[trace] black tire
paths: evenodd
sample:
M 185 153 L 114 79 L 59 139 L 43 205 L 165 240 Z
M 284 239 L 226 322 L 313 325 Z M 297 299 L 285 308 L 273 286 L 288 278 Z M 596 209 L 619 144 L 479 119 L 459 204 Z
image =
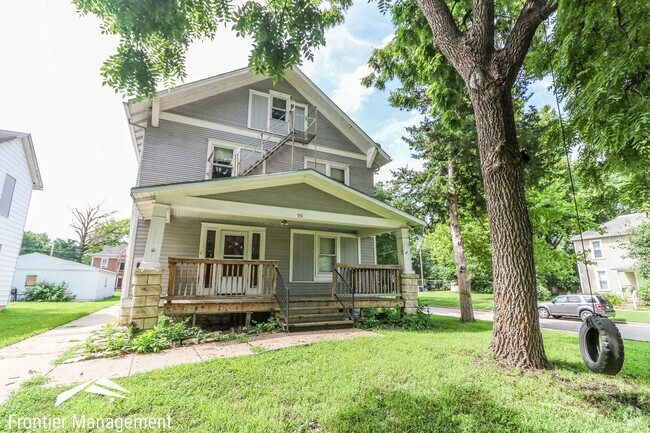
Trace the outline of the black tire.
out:
M 560 319 L 564 316 L 558 315 L 553 315 L 552 317 L 555 319 Z
M 544 307 L 539 307 L 538 310 L 538 314 L 540 318 L 546 319 L 550 317 L 550 313 L 548 309 Z
M 616 375 L 622 368 L 624 361 L 624 345 L 620 332 L 613 322 L 607 318 L 596 315 L 592 315 L 585 320 L 581 326 L 579 335 L 580 349 L 584 362 L 589 369 L 594 372 L 609 375 Z

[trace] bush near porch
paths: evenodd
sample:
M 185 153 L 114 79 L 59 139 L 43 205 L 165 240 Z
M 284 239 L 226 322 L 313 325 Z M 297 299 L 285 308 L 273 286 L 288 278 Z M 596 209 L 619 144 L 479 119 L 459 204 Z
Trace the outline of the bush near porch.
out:
M 69 387 L 47 388 L 35 383 L 22 390 L 0 408 L 0 431 L 10 414 L 33 417 L 56 416 L 71 419 L 76 413 L 91 417 L 172 417 L 172 431 L 243 432 L 547 432 L 611 431 L 619 433 L 647 431 L 650 420 L 650 372 L 646 365 L 650 348 L 648 343 L 626 342 L 627 363 L 620 375 L 612 378 L 589 373 L 582 362 L 576 335 L 545 330 L 544 337 L 547 353 L 557 369 L 527 373 L 503 369 L 493 363 L 487 349 L 491 336 L 491 323 L 460 324 L 456 318 L 434 317 L 435 329 L 426 331 L 382 331 L 383 337 L 319 343 L 309 346 L 262 352 L 246 357 L 214 360 L 198 364 L 178 366 L 115 381 L 131 392 L 126 399 L 108 399 L 82 392 L 58 408 L 53 407 L 57 395 Z
M 115 295 L 110 298 L 101 301 L 83 302 L 11 302 L 5 309 L 0 311 L 0 348 L 9 345 L 46 331 L 97 311 L 116 304 L 119 300 L 119 295 Z

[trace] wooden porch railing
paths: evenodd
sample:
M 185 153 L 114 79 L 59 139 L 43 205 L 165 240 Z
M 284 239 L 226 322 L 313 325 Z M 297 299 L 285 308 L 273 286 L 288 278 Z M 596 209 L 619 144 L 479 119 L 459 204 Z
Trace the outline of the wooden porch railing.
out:
M 342 264 L 336 263 L 333 269 L 332 296 L 337 296 L 337 278 L 345 280 L 356 297 L 371 296 L 401 296 L 401 279 L 400 281 L 401 267 L 398 265 L 377 265 L 355 264 Z
M 274 295 L 277 260 L 240 260 L 185 258 L 169 258 L 169 278 L 166 302 L 170 304 L 173 298 L 202 297 L 257 296 L 268 295 Z

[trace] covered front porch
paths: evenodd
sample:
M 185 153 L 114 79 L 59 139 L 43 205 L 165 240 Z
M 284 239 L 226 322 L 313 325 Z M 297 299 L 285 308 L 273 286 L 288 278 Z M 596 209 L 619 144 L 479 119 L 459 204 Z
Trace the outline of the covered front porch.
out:
M 159 271 L 161 288 L 160 298 L 163 312 L 169 315 L 184 315 L 268 312 L 278 315 L 287 326 L 294 317 L 321 314 L 331 320 L 336 314 L 353 319 L 355 309 L 371 307 L 396 307 L 414 311 L 411 292 L 416 291 L 408 240 L 408 228 L 421 224 L 419 220 L 311 170 L 305 171 L 133 189 L 132 195 L 142 218 L 138 230 L 143 243 L 134 249 L 134 274 Z M 399 263 L 392 265 L 376 265 L 375 235 L 391 231 L 396 233 Z M 284 205 L 274 207 L 271 202 Z

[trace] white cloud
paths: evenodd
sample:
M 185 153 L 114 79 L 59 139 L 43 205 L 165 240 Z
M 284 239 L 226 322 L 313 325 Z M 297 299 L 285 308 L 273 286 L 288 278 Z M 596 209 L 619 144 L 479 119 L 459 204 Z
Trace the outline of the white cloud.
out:
M 361 79 L 370 73 L 371 69 L 366 65 L 361 65 L 355 69 L 352 73 L 342 75 L 338 84 L 332 96 L 335 103 L 346 113 L 352 114 L 359 110 L 364 102 L 374 91 L 373 87 L 368 88 L 361 84 Z
M 411 153 L 409 148 L 402 138 L 407 135 L 406 128 L 418 124 L 424 119 L 423 115 L 417 112 L 410 112 L 408 113 L 400 113 L 390 120 L 374 134 L 374 138 L 381 143 L 384 150 L 393 158 L 392 162 L 383 167 L 376 176 L 376 181 L 387 181 L 393 178 L 391 171 L 404 167 L 418 170 L 422 168 L 423 164 L 421 160 L 417 160 L 411 157 Z

